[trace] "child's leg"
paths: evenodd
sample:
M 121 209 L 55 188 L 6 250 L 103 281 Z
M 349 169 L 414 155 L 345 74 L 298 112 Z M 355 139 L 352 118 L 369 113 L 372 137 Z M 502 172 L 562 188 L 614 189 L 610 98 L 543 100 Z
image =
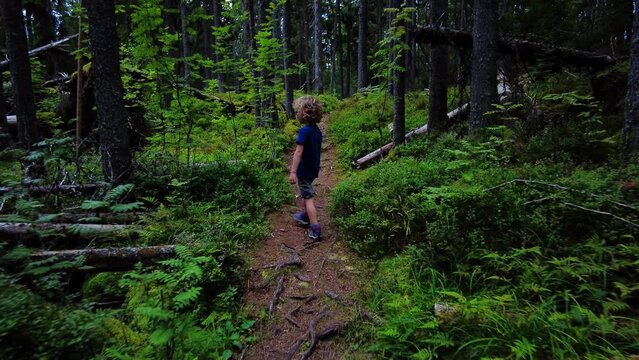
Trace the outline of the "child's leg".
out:
M 312 198 L 308 198 L 310 199 L 304 199 L 304 203 L 307 215 L 308 215 L 311 224 L 318 224 L 317 210 L 314 204 L 314 199 Z

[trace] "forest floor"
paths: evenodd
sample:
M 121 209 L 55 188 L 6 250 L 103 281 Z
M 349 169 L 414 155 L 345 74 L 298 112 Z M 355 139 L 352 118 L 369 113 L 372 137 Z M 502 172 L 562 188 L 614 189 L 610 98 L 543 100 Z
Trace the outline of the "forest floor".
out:
M 316 203 L 323 234 L 322 241 L 313 243 L 306 235 L 307 229 L 296 226 L 291 217 L 302 205 L 302 199 L 297 197 L 296 206 L 288 205 L 271 215 L 272 233 L 262 244 L 252 251 L 251 272 L 245 302 L 250 314 L 259 320 L 254 331 L 258 340 L 241 355 L 245 359 L 340 359 L 348 350 L 343 342 L 336 341 L 336 335 L 355 319 L 357 307 L 352 298 L 358 290 L 360 272 L 357 268 L 357 259 L 336 236 L 328 210 L 331 191 L 337 182 L 336 149 L 325 141 L 322 151 L 320 176 L 313 184 L 317 194 Z M 317 337 L 318 341 L 313 345 L 312 337 Z

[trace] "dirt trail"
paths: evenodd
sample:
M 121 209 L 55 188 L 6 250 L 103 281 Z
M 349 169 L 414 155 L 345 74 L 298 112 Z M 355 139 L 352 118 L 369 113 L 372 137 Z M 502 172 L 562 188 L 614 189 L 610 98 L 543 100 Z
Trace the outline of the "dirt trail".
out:
M 357 272 L 352 263 L 353 257 L 342 243 L 337 241 L 328 212 L 331 190 L 336 184 L 336 152 L 334 147 L 323 145 L 320 175 L 313 185 L 317 194 L 316 202 L 323 233 L 323 241 L 310 244 L 306 234 L 307 229 L 293 225 L 292 216 L 302 204 L 301 198 L 296 199 L 297 206 L 287 205 L 271 216 L 272 234 L 252 254 L 251 274 L 245 301 L 248 309 L 255 317 L 261 319 L 256 325 L 257 342 L 242 355 L 244 359 L 340 359 L 345 351 L 334 340 L 336 334 L 354 319 L 357 308 L 350 297 L 357 291 L 356 282 Z M 304 354 L 311 345 L 309 330 L 315 323 L 314 334 L 321 337 L 311 354 Z M 279 299 L 276 306 L 271 305 L 275 298 Z M 295 351 L 298 343 L 299 349 Z

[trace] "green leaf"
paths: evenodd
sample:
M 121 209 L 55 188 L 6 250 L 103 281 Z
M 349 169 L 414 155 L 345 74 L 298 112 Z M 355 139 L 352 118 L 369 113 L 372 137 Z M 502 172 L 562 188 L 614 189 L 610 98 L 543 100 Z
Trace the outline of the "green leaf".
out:
M 159 346 L 167 344 L 173 335 L 173 329 L 158 329 L 153 332 L 149 338 L 150 342 L 155 345 Z

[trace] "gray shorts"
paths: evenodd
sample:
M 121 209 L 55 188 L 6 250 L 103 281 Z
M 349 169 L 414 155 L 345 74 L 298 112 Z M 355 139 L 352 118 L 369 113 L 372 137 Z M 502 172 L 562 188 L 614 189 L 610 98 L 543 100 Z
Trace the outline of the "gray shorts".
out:
M 300 192 L 301 197 L 304 199 L 311 199 L 315 197 L 315 192 L 313 188 L 312 183 L 315 179 L 310 179 L 298 178 L 298 185 Z

